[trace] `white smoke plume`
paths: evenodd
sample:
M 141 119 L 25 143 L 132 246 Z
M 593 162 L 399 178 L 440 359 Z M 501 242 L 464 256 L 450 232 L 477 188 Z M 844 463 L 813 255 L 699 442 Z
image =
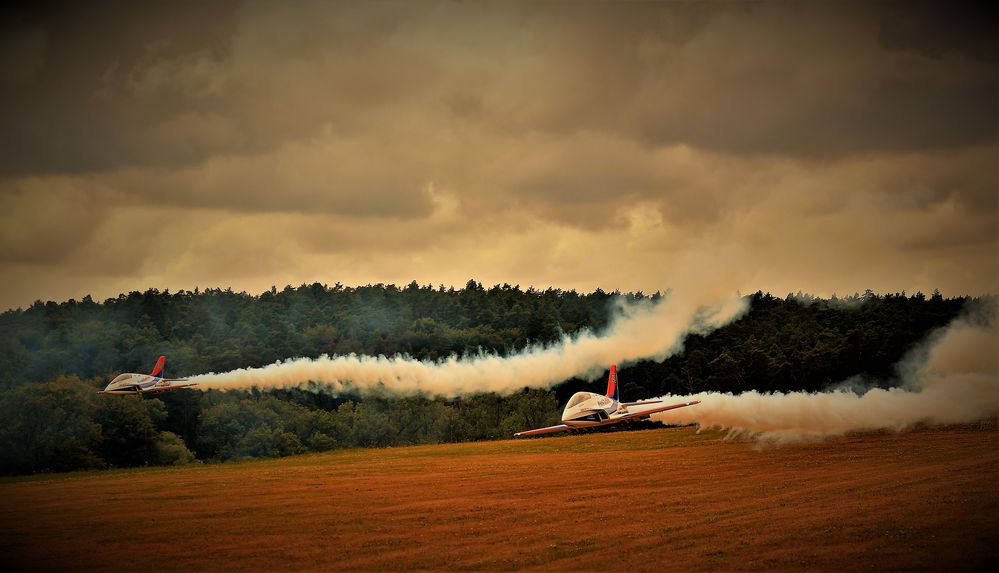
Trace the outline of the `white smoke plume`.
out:
M 994 319 L 987 325 L 980 320 L 959 319 L 935 335 L 909 355 L 899 366 L 901 386 L 889 389 L 871 389 L 862 394 L 846 391 L 819 393 L 802 392 L 763 394 L 753 391 L 737 395 L 713 392 L 664 399 L 681 401 L 700 400 L 700 405 L 653 415 L 653 419 L 674 424 L 697 422 L 703 427 L 728 428 L 731 436 L 748 434 L 764 441 L 782 442 L 839 435 L 852 431 L 887 429 L 901 431 L 918 423 L 945 424 L 969 422 L 999 416 L 999 330 Z
M 670 293 L 657 303 L 643 302 L 620 305 L 607 331 L 599 335 L 585 331 L 548 346 L 535 346 L 507 357 L 489 354 L 467 357 L 454 356 L 438 362 L 416 360 L 406 356 L 321 356 L 315 359 L 298 358 L 258 368 L 237 369 L 229 372 L 196 376 L 191 379 L 203 388 L 230 389 L 255 387 L 266 388 L 296 387 L 310 381 L 329 386 L 334 392 L 346 390 L 365 392 L 374 390 L 400 394 L 423 393 L 451 397 L 478 392 L 509 393 L 525 387 L 550 387 L 574 377 L 593 378 L 601 374 L 611 363 L 624 363 L 645 359 L 662 360 L 682 350 L 683 340 L 688 333 L 705 334 L 742 316 L 748 308 L 747 299 L 732 296 L 710 305 L 704 305 L 699 300 L 676 293 Z

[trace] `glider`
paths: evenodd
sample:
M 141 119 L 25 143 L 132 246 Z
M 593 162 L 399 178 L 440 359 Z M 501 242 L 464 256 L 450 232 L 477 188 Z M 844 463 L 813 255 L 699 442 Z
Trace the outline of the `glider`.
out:
M 531 436 L 577 429 L 584 429 L 630 423 L 648 418 L 650 414 L 698 404 L 699 401 L 686 402 L 644 409 L 631 409 L 635 407 L 662 403 L 662 400 L 654 400 L 623 403 L 619 401 L 619 390 L 616 365 L 611 365 L 606 396 L 588 392 L 578 392 L 571 397 L 566 406 L 562 415 L 562 424 L 543 428 L 524 431 L 514 434 L 515 437 Z
M 119 375 L 112 380 L 103 391 L 97 393 L 102 394 L 126 394 L 139 395 L 169 391 L 179 388 L 192 386 L 197 383 L 183 383 L 188 379 L 167 379 L 162 376 L 166 357 L 161 355 L 158 359 L 153 370 L 150 374 L 125 373 Z

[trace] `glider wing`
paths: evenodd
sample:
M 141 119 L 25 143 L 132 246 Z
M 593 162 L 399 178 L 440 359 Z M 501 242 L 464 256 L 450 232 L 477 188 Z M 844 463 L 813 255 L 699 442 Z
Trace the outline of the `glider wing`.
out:
M 526 431 L 513 434 L 515 437 L 530 436 L 564 431 L 569 429 L 568 425 L 562 424 L 554 426 Z
M 646 417 L 651 414 L 698 404 L 700 401 L 693 401 L 689 402 L 681 403 L 634 412 L 630 412 L 618 418 L 622 420 L 636 419 Z

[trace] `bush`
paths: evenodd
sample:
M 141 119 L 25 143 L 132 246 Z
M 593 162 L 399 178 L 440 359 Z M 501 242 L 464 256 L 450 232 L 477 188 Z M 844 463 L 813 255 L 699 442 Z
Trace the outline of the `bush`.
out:
M 197 461 L 195 456 L 186 446 L 183 440 L 178 436 L 171 432 L 166 431 L 161 433 L 155 443 L 155 447 L 157 452 L 157 465 L 185 465 Z

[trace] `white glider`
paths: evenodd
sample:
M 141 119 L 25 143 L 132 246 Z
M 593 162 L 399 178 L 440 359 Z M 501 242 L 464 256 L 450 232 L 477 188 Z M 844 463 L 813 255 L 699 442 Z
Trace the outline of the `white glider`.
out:
M 699 400 L 645 409 L 631 409 L 635 407 L 663 403 L 659 400 L 619 403 L 619 391 L 616 365 L 611 365 L 606 396 L 587 392 L 578 392 L 571 397 L 566 406 L 562 415 L 562 424 L 515 433 L 515 437 L 531 436 L 577 429 L 584 429 L 630 423 L 649 418 L 650 414 L 698 404 Z
M 155 367 L 149 375 L 133 373 L 127 373 L 121 374 L 114 378 L 100 394 L 124 394 L 139 395 L 169 391 L 174 389 L 196 385 L 196 383 L 183 383 L 188 379 L 169 379 L 162 377 L 166 357 L 161 355 L 157 361 Z

